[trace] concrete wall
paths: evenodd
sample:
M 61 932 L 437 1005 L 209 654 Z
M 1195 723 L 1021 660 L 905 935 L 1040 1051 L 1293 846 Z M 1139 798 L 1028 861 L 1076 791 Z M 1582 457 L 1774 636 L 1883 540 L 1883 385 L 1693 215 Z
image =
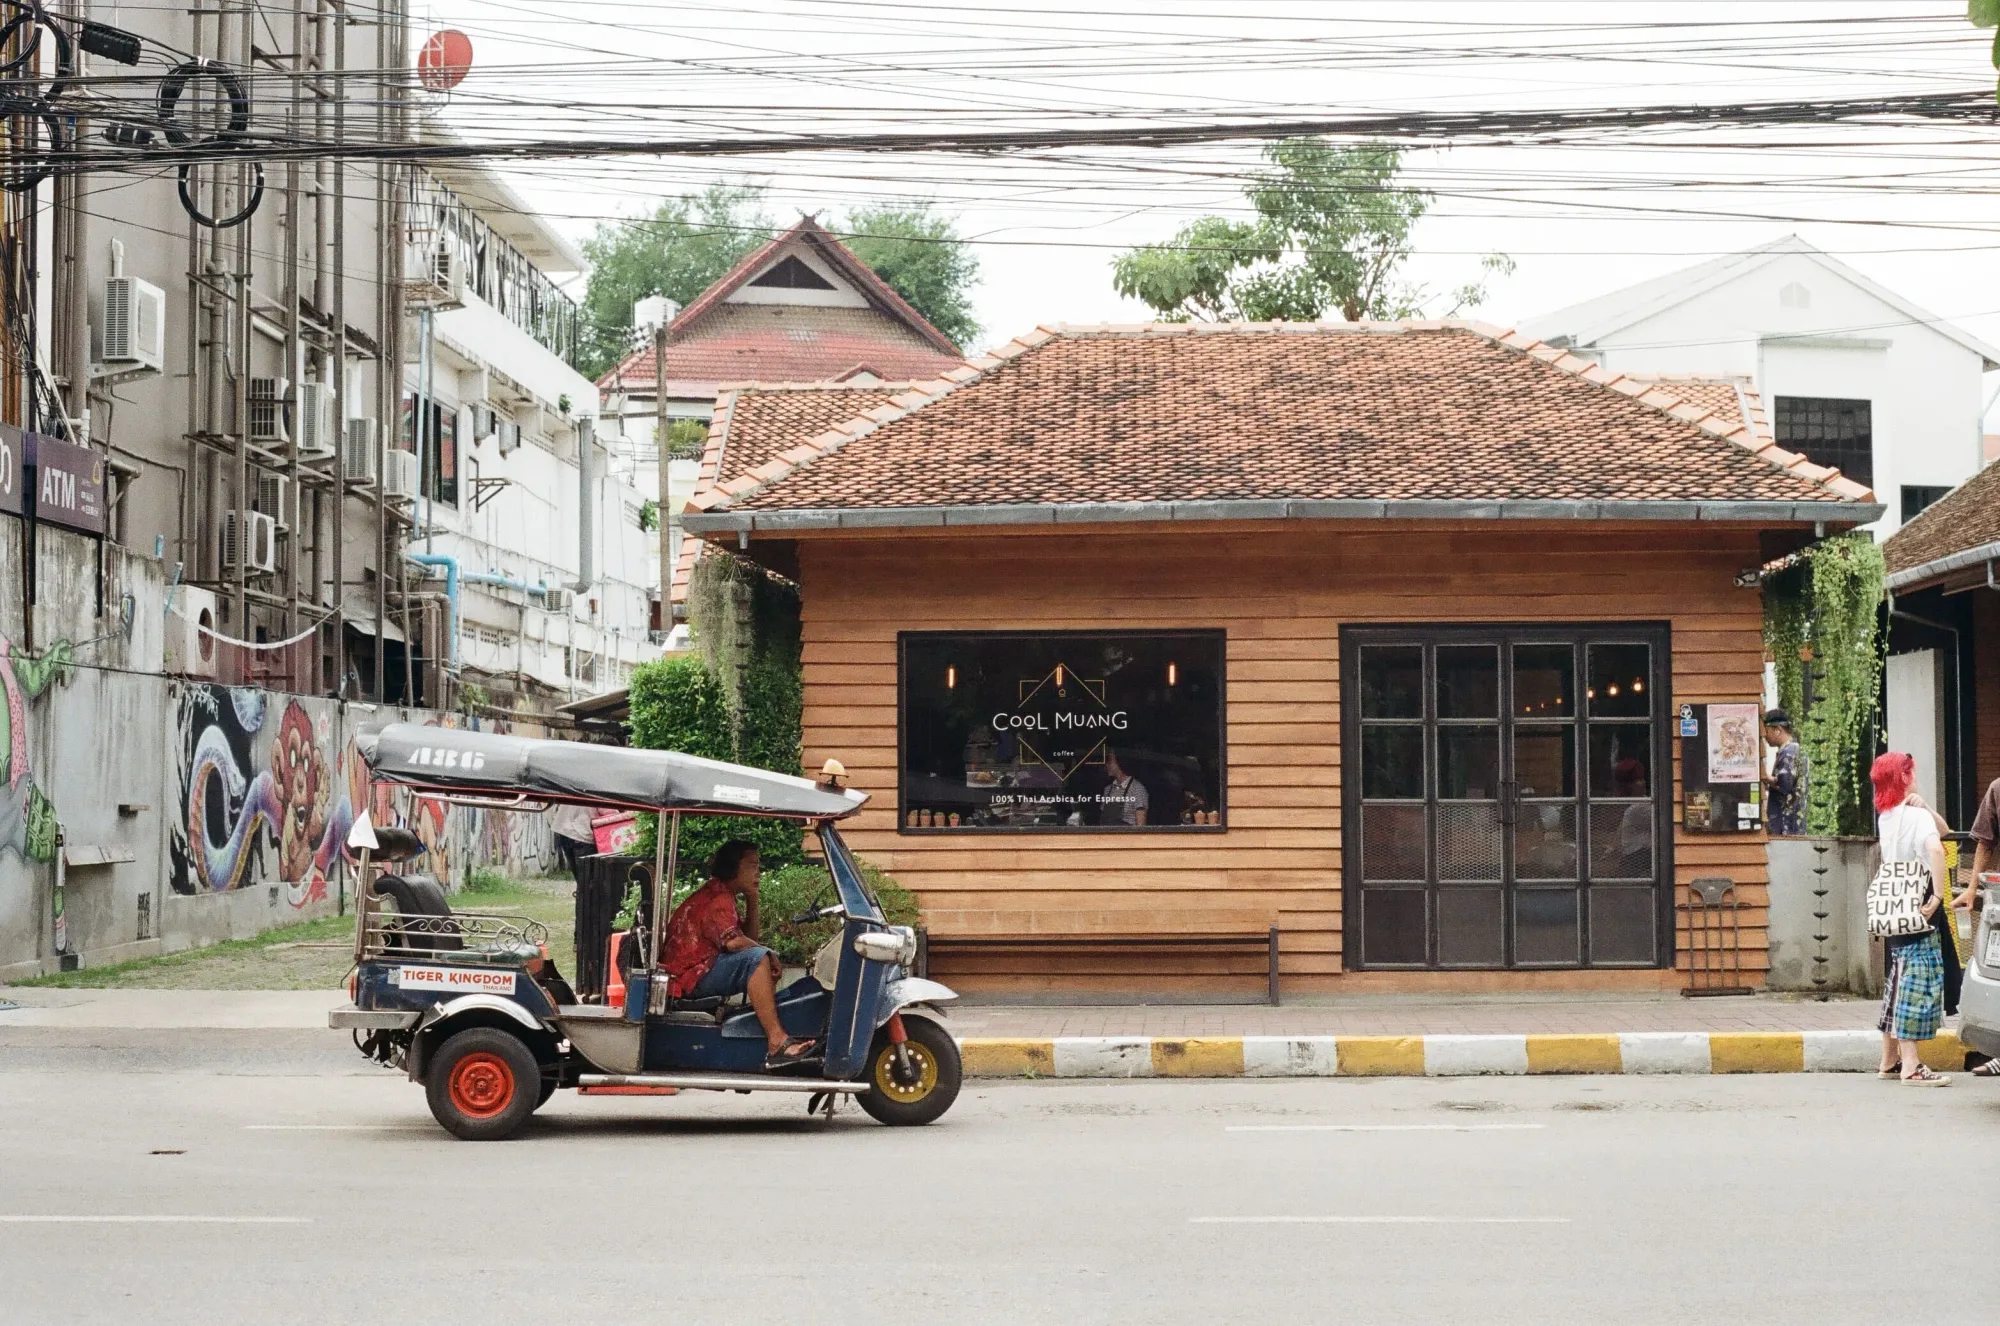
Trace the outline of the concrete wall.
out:
M 1770 944 L 1769 989 L 1792 991 L 1818 991 L 1872 995 L 1880 993 L 1879 973 L 1864 917 L 1871 839 L 1833 838 L 1778 838 L 1769 840 Z M 1814 961 L 1818 955 L 1827 959 L 1823 968 Z M 1821 974 L 1827 980 L 1823 987 L 1814 981 Z M 1824 887 L 1824 899 L 1815 895 Z
M 352 887 L 338 850 L 358 807 L 371 804 L 378 821 L 410 825 L 430 848 L 420 867 L 455 885 L 476 865 L 535 871 L 555 863 L 544 816 L 470 810 L 368 788 L 351 740 L 363 726 L 391 720 L 458 724 L 460 717 L 181 681 L 160 675 L 166 585 L 163 563 L 45 527 L 37 533 L 32 624 L 24 590 L 24 526 L 12 517 L 0 519 L 0 927 L 0 979 L 33 975 L 75 963 L 97 965 L 249 934 L 337 910 Z

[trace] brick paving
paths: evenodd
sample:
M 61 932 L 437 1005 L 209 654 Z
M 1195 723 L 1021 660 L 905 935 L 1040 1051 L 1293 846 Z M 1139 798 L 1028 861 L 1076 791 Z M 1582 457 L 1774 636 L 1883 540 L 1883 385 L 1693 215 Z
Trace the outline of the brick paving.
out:
M 1354 996 L 1282 1006 L 1193 1004 L 1026 1006 L 964 1001 L 951 1008 L 951 1026 L 959 1036 L 1047 1038 L 1077 1036 L 1132 1036 L 1139 1037 L 1515 1034 L 1779 1031 L 1872 1029 L 1879 1005 L 1874 1000 L 1836 998 L 1828 1002 L 1777 995 L 1698 999 L 1669 996 Z

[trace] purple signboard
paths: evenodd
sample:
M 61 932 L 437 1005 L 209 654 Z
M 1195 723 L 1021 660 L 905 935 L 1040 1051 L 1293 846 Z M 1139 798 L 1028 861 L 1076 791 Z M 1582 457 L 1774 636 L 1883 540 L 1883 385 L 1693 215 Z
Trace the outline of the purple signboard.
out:
M 34 467 L 32 481 L 36 520 L 99 536 L 106 534 L 105 462 L 96 452 L 51 437 L 29 434 L 28 464 Z
M 25 446 L 23 432 L 10 426 L 0 425 L 0 513 L 19 515 L 23 508 L 22 488 Z

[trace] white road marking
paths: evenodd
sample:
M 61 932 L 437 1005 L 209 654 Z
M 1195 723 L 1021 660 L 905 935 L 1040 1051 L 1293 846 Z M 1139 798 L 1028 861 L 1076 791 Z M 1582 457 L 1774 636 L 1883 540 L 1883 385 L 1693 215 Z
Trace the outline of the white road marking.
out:
M 204 1224 L 300 1224 L 313 1223 L 312 1218 L 281 1216 L 152 1215 L 34 1215 L 0 1214 L 0 1223 L 30 1224 L 81 1223 L 118 1224 L 185 1223 Z
M 1499 1225 L 1534 1224 L 1568 1224 L 1570 1219 L 1557 1217 L 1459 1217 L 1437 1216 L 1394 1216 L 1390 1215 L 1358 1216 L 1271 1215 L 1267 1216 L 1227 1216 L 1191 1217 L 1188 1223 L 1201 1224 L 1375 1224 L 1398 1225 L 1494 1224 Z
M 412 1123 L 399 1125 L 393 1124 L 252 1124 L 243 1126 L 246 1130 L 269 1131 L 435 1131 L 434 1125 Z
M 1225 1126 L 1225 1132 L 1466 1132 L 1541 1130 L 1547 1126 L 1542 1124 L 1440 1124 L 1282 1124 Z

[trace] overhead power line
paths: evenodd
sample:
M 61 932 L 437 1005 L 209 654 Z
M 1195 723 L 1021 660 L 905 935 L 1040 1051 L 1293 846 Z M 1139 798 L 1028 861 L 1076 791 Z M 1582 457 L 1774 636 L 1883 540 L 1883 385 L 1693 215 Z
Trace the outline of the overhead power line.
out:
M 655 156 L 718 157 L 840 151 L 870 153 L 991 153 L 1089 147 L 1161 148 L 1193 144 L 1270 140 L 1309 135 L 1430 142 L 1513 140 L 1545 144 L 1578 135 L 1612 135 L 1619 131 L 1671 127 L 1761 126 L 1882 121 L 1992 124 L 2000 121 L 1992 90 L 1982 88 L 1955 92 L 1851 98 L 1537 111 L 1387 112 L 1317 117 L 1233 117 L 1191 123 L 1121 122 L 991 130 L 935 129 L 676 138 L 555 138 L 452 143 L 306 140 L 248 133 L 178 146 L 158 146 L 126 151 L 96 149 L 44 152 L 35 164 L 69 172 L 249 159 L 261 162 L 326 159 L 419 162 L 537 160 Z

